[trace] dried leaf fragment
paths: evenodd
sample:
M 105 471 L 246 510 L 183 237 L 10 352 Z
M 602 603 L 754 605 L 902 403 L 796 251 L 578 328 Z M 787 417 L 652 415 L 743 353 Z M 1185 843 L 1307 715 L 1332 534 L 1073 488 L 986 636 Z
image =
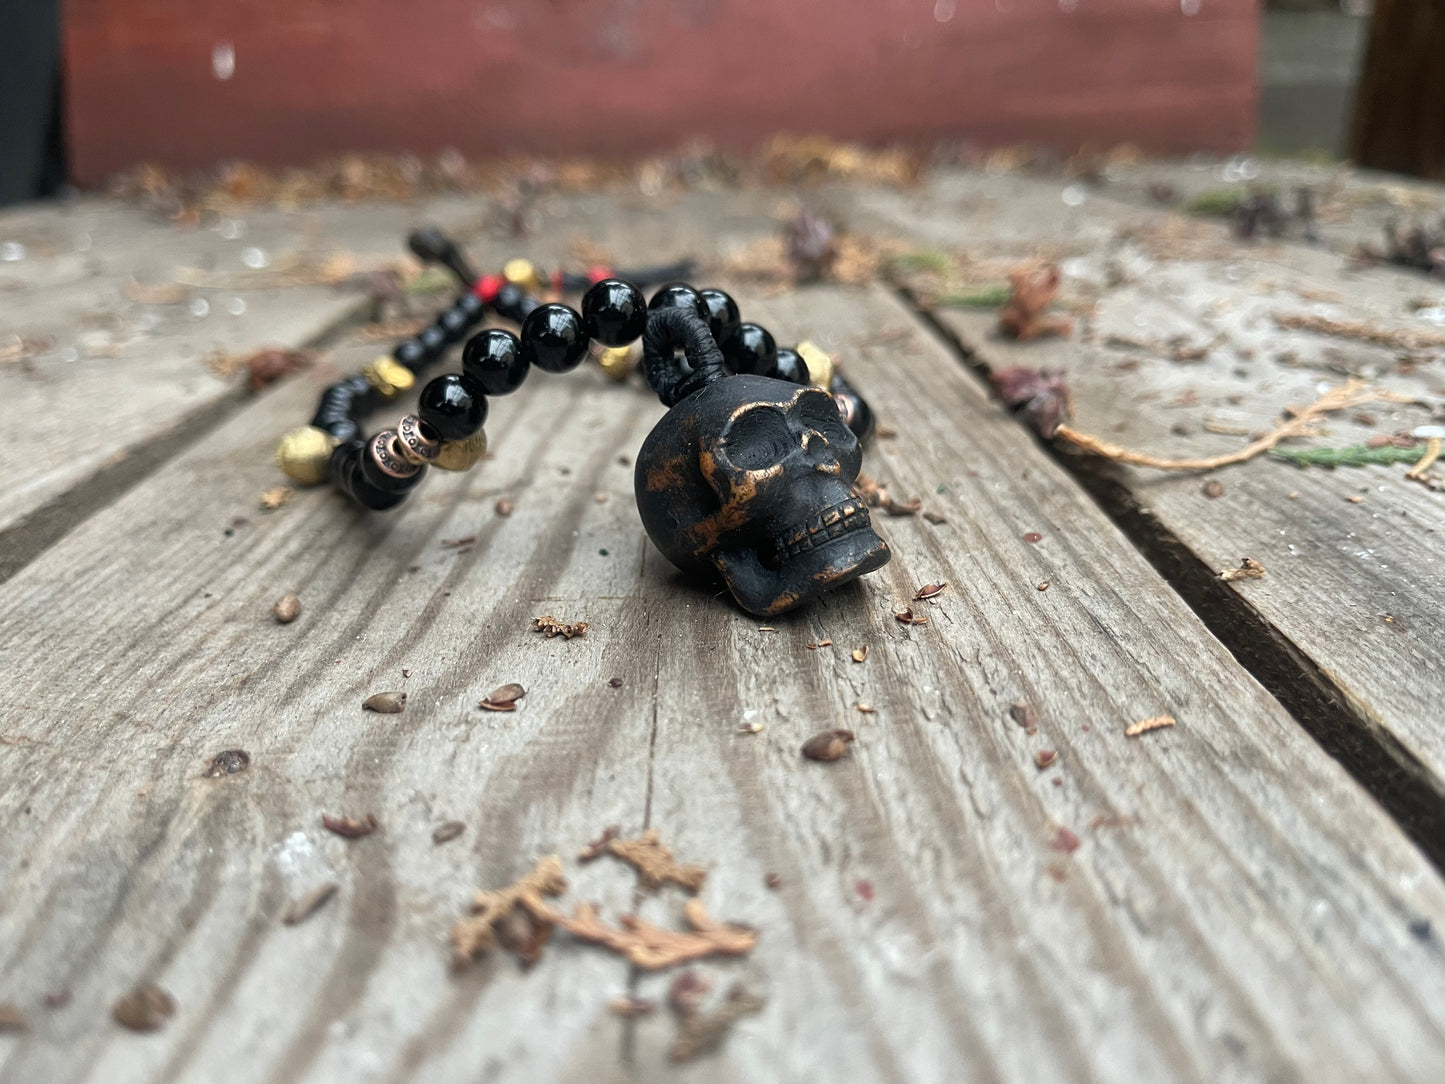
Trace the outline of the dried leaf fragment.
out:
M 801 749 L 802 755 L 808 759 L 827 762 L 835 761 L 844 755 L 849 744 L 856 740 L 853 732 L 841 729 L 832 729 L 816 734 L 805 742 Z
M 451 933 L 454 966 L 462 966 L 499 945 L 497 926 L 521 903 L 540 921 L 551 921 L 550 910 L 541 897 L 559 895 L 567 888 L 559 856 L 552 855 L 540 859 L 531 871 L 512 885 L 502 889 L 477 892 L 470 909 L 471 913 L 453 926 Z
M 273 511 L 285 504 L 294 496 L 294 490 L 289 485 L 277 485 L 262 492 L 259 497 L 260 508 L 265 511 Z
M 371 834 L 377 829 L 378 823 L 374 815 L 368 814 L 364 819 L 336 816 L 323 813 L 321 818 L 323 826 L 333 833 L 348 839 L 355 839 L 362 838 Z
M 1060 826 L 1049 843 L 1051 849 L 1064 853 L 1072 853 L 1080 847 L 1081 841 L 1078 836 L 1066 827 Z
M 877 709 L 867 702 L 859 701 L 856 705 L 857 710 L 861 713 L 866 714 L 875 714 Z
M 947 581 L 934 584 L 928 584 L 920 587 L 913 597 L 913 600 L 918 601 L 930 599 L 941 593 L 947 587 Z
M 621 839 L 616 833 L 606 839 L 596 854 L 609 853 L 623 860 L 636 870 L 643 888 L 653 890 L 668 882 L 677 884 L 691 894 L 700 889 L 707 875 L 706 869 L 702 866 L 676 863 L 672 851 L 661 843 L 659 833 L 655 828 L 649 828 L 637 839 Z M 588 858 L 593 857 L 592 844 L 585 850 Z
M 1035 757 L 1035 763 L 1037 768 L 1041 770 L 1045 769 L 1052 765 L 1057 759 L 1057 751 L 1050 749 L 1041 749 L 1036 752 Z
M 401 713 L 404 709 L 407 698 L 406 692 L 381 692 L 368 697 L 363 703 L 363 708 L 377 713 L 390 714 Z
M 855 663 L 862 663 L 866 660 L 868 653 L 868 645 L 861 645 L 852 651 L 851 656 Z
M 247 769 L 251 762 L 250 755 L 244 750 L 236 749 L 222 751 L 212 758 L 206 770 L 203 774 L 203 778 L 219 778 L 226 775 L 235 774 Z
M 176 1011 L 177 1006 L 173 997 L 154 983 L 144 982 L 137 985 L 115 1002 L 112 1008 L 112 1015 L 116 1022 L 131 1030 L 147 1032 L 159 1029 Z
M 510 712 L 516 710 L 516 702 L 526 695 L 524 687 L 517 683 L 507 683 L 495 689 L 484 698 L 478 702 L 478 706 L 490 711 Z
M 925 625 L 929 623 L 929 618 L 921 614 L 917 614 L 910 608 L 900 612 L 894 613 L 895 620 L 904 625 Z
M 1219 578 L 1226 582 L 1233 582 L 1238 580 L 1263 578 L 1266 573 L 1265 567 L 1259 562 L 1249 557 L 1243 557 L 1238 568 L 1224 570 L 1219 573 Z
M 273 614 L 277 622 L 283 624 L 289 624 L 297 618 L 301 611 L 301 603 L 299 597 L 293 593 L 288 593 L 277 600 L 273 606 Z
M 534 619 L 534 631 L 543 633 L 548 640 L 559 635 L 568 640 L 574 637 L 584 635 L 590 625 L 586 622 L 564 623 L 549 614 Z
M 462 821 L 452 820 L 443 823 L 435 828 L 432 834 L 433 843 L 437 845 L 443 844 L 459 837 L 465 830 L 465 825 Z
M 1125 731 L 1125 737 L 1135 737 L 1153 730 L 1176 726 L 1176 720 L 1170 715 L 1158 715 L 1131 724 Z
M 580 939 L 601 945 L 623 956 L 636 966 L 649 970 L 658 970 L 714 955 L 745 955 L 756 946 L 757 932 L 749 928 L 715 921 L 709 915 L 700 900 L 693 898 L 684 904 L 684 917 L 692 930 L 678 931 L 663 929 L 633 915 L 621 915 L 619 928 L 607 927 L 598 917 L 595 908 L 588 904 L 580 904 L 572 917 L 565 916 L 541 904 L 558 926 Z M 533 902 L 525 897 L 522 903 L 531 910 Z
M 325 882 L 315 886 L 292 901 L 282 916 L 282 922 L 287 925 L 296 925 L 304 921 L 326 904 L 338 890 L 339 886 L 334 882 Z
M 669 1058 L 674 1063 L 683 1063 L 716 1049 L 726 1037 L 735 1021 L 743 1016 L 760 1012 L 766 1004 L 763 999 L 752 994 L 739 984 L 734 984 L 716 1010 L 705 1014 L 694 1004 L 690 1009 L 678 1010 L 674 1004 L 679 1020 L 678 1033 L 669 1052 Z
M 816 650 L 825 647 L 832 646 L 833 641 L 830 639 L 817 642 L 811 642 L 806 644 L 805 647 L 809 650 Z

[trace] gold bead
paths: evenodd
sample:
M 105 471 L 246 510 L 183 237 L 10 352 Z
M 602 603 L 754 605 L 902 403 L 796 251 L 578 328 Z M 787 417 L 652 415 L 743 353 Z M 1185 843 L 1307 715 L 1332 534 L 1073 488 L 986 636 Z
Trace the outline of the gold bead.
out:
M 503 270 L 503 276 L 508 282 L 518 286 L 534 294 L 542 292 L 546 287 L 540 278 L 536 268 L 530 261 L 522 258 L 514 258 L 506 263 Z
M 287 476 L 301 484 L 312 485 L 324 482 L 327 477 L 329 460 L 333 449 L 339 442 L 327 432 L 314 426 L 304 426 L 290 431 L 280 440 L 275 455 L 275 460 L 280 468 Z
M 799 343 L 796 349 L 807 365 L 811 384 L 830 391 L 834 367 L 832 357 L 811 341 L 804 341 Z
M 620 382 L 626 380 L 635 367 L 632 345 L 601 349 L 596 358 L 597 363 L 605 375 L 612 380 Z
M 371 385 L 384 397 L 389 399 L 397 397 L 411 388 L 415 383 L 415 376 L 412 371 L 389 356 L 381 356 L 363 368 L 362 373 Z
M 467 438 L 455 441 L 444 441 L 432 465 L 444 470 L 453 471 L 467 471 L 486 454 L 487 440 L 484 428 L 479 430 Z

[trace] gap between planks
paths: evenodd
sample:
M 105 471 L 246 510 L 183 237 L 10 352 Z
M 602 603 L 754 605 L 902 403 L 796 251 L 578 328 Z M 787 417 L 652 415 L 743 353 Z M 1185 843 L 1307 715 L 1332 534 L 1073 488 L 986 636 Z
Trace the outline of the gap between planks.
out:
M 1341 764 L 1441 871 L 1445 871 L 1445 800 L 1426 765 L 1391 732 L 1352 707 L 1348 697 L 1313 659 L 1238 593 L 1228 588 L 1200 556 L 1136 500 L 1134 494 L 1111 473 L 1108 465 L 1083 454 L 1062 454 L 1050 441 L 1035 441 L 1093 497 L 1096 503 L 1247 671 L 1269 691 L 1325 752 Z M 894 284 L 896 294 L 968 369 L 990 386 L 991 366 L 982 353 L 938 317 L 905 285 Z M 1017 424 L 1032 434 L 1022 419 Z

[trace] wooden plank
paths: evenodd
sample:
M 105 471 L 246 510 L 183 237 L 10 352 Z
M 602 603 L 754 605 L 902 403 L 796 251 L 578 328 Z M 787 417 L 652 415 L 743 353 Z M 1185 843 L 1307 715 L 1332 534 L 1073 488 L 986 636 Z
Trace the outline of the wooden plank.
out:
M 306 492 L 270 517 L 255 512 L 274 435 L 306 412 L 313 389 L 296 381 L 264 397 L 38 558 L 0 590 L 0 693 L 9 707 L 0 752 L 0 879 L 0 994 L 33 1017 L 28 1035 L 0 1038 L 0 1080 L 211 1081 L 362 1079 L 608 1080 L 660 1075 L 672 1029 L 663 1014 L 624 1026 L 604 1006 L 629 985 L 653 997 L 667 984 L 559 937 L 530 974 L 501 959 L 448 978 L 443 935 L 476 886 L 501 886 L 547 851 L 567 854 L 608 824 L 657 827 L 683 858 L 709 865 L 703 897 L 715 915 L 757 925 L 761 944 L 746 962 L 706 969 L 769 997 L 717 1056 L 678 1075 L 695 1080 L 913 1079 L 973 1075 L 1002 1079 L 1431 1078 L 1445 1063 L 1445 969 L 1433 931 L 1445 920 L 1445 884 L 1388 820 L 1228 655 L 1081 493 L 888 297 L 820 290 L 745 307 L 789 339 L 808 334 L 849 355 L 851 372 L 901 434 L 869 455 L 872 473 L 949 517 L 879 520 L 899 555 L 886 572 L 762 633 L 755 622 L 665 568 L 638 531 L 627 464 L 660 407 L 587 373 L 531 383 L 493 410 L 494 458 L 472 478 L 432 479 L 399 516 L 363 518 L 326 492 Z M 141 977 L 160 981 L 180 1002 L 176 1020 L 152 1037 L 123 1033 L 105 1019 L 111 999 Z M 633 879 L 613 862 L 577 868 L 574 897 L 627 908 Z M 848 761 L 804 763 L 796 749 L 815 729 L 842 724 L 860 733 Z M 277 921 L 289 898 L 324 876 L 341 882 L 340 896 L 301 927 Z M 923 581 L 949 580 L 925 627 L 902 628 L 891 611 Z M 320 811 L 377 815 L 381 831 L 349 845 L 319 830 Z M 543 612 L 593 623 L 584 639 L 544 641 L 527 628 Z M 517 714 L 482 714 L 474 700 L 509 679 L 530 690 Z M 221 781 L 199 778 L 207 758 L 228 746 L 248 749 L 252 768 Z M 364 695 L 405 685 L 411 700 L 401 716 L 363 714 Z M 299 589 L 304 614 L 290 627 L 270 620 L 272 599 Z M 1131 741 L 1122 728 L 1163 710 L 1180 726 Z M 1036 704 L 1041 730 L 1030 737 L 1007 716 L 1016 699 Z M 428 833 L 451 816 L 468 823 L 462 840 L 435 848 Z M 675 921 L 677 896 L 642 900 L 643 916 Z M 1058 767 L 1040 773 L 1032 758 L 1044 746 L 1059 751 Z M 1051 849 L 1063 827 L 1082 840 L 1075 853 Z M 43 995 L 64 988 L 68 1004 L 46 1011 Z
M 1019 182 L 1003 222 L 992 217 L 975 238 L 1000 263 L 1040 250 L 1064 258 L 1069 292 L 1098 302 L 1074 341 L 1004 342 L 996 336 L 994 314 L 939 309 L 938 316 L 989 367 L 1026 365 L 1065 369 L 1075 394 L 1079 428 L 1130 448 L 1172 457 L 1213 455 L 1240 447 L 1246 437 L 1209 431 L 1222 425 L 1245 433 L 1267 430 L 1288 405 L 1302 405 L 1351 374 L 1429 405 L 1440 394 L 1439 347 L 1413 351 L 1278 326 L 1274 314 L 1318 316 L 1411 335 L 1440 337 L 1440 328 L 1412 313 L 1423 279 L 1386 269 L 1344 273 L 1334 255 L 1287 245 L 1239 246 L 1223 240 L 1223 230 L 1095 199 L 1079 210 L 1065 207 L 1056 184 Z M 1312 704 L 1322 736 L 1360 771 L 1430 849 L 1445 818 L 1445 744 L 1434 724 L 1445 688 L 1445 650 L 1431 632 L 1445 603 L 1445 583 L 1437 574 L 1445 513 L 1439 494 L 1404 478 L 1405 466 L 1303 471 L 1266 457 L 1217 474 L 1225 495 L 1211 500 L 1198 477 L 1127 468 L 1107 475 L 1120 514 L 1137 518 L 1140 539 L 1159 532 L 1211 571 L 1233 567 L 1247 554 L 1267 566 L 1265 579 L 1200 585 L 1204 605 L 1228 595 L 1237 629 L 1262 619 L 1278 651 L 1295 654 L 1281 680 Z M 1346 445 L 1430 422 L 1429 407 L 1382 402 L 1329 418 L 1319 443 Z M 1163 343 L 1179 334 L 1187 345 L 1210 348 L 1198 362 L 1171 363 L 1159 350 L 1119 348 L 1120 342 Z
M 497 5 L 482 11 L 464 0 L 435 3 L 424 21 L 383 0 L 354 0 L 343 20 L 314 0 L 277 8 L 264 2 L 190 5 L 183 15 L 161 0 L 74 0 L 64 25 L 71 166 L 79 183 L 93 186 L 118 169 L 149 161 L 189 170 L 236 158 L 302 166 L 328 155 L 362 151 L 436 153 L 450 147 L 483 157 L 524 152 L 615 155 L 663 149 L 700 138 L 745 148 L 780 131 L 879 141 L 960 136 L 988 144 L 1125 142 L 1161 151 L 1231 151 L 1250 145 L 1254 129 L 1258 19 L 1254 0 L 1216 0 L 1194 7 L 1143 0 L 1020 0 L 1007 4 L 838 0 L 711 0 L 681 8 L 665 0 L 585 5 Z M 747 78 L 739 79 L 739 57 L 747 57 Z

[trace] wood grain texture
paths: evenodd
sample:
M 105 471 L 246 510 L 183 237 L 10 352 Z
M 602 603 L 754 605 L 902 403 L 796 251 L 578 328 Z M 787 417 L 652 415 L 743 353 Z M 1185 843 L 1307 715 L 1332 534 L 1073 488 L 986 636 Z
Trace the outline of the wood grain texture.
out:
M 192 4 L 183 12 L 160 0 L 72 0 L 64 28 L 72 171 L 81 184 L 97 184 L 114 171 L 146 160 L 186 169 L 240 157 L 276 164 L 306 164 L 333 153 L 401 150 L 430 155 L 450 146 L 481 155 L 528 153 L 615 155 L 670 147 L 699 138 L 746 148 L 780 130 L 877 141 L 961 136 L 989 144 L 1127 142 L 1157 150 L 1227 152 L 1248 146 L 1254 133 L 1258 28 L 1255 0 L 1212 0 L 1192 11 L 1157 0 L 926 4 L 903 0 L 797 0 L 784 4 L 745 0 L 599 0 L 586 4 L 433 2 L 424 20 L 385 0 L 352 0 L 341 17 L 325 2 Z M 212 63 L 217 51 L 233 63 L 223 78 Z
M 298 380 L 269 394 L 56 545 L 0 589 L 0 669 L 7 712 L 0 743 L 1 997 L 25 1008 L 33 1031 L 0 1039 L 0 1081 L 594 1080 L 1295 1079 L 1429 1079 L 1445 1068 L 1444 884 L 1378 809 L 1221 648 L 1094 507 L 897 303 L 877 293 L 817 290 L 744 307 L 789 341 L 806 334 L 847 355 L 852 375 L 899 434 L 869 455 L 869 471 L 949 518 L 879 519 L 899 556 L 883 573 L 765 631 L 709 591 L 681 581 L 647 546 L 630 499 L 630 457 L 661 407 L 587 373 L 533 381 L 493 409 L 494 458 L 472 477 L 431 479 L 400 516 L 362 517 L 325 491 L 306 492 L 271 516 L 255 512 L 274 437 L 308 409 L 314 389 Z M 616 959 L 558 938 L 530 974 L 501 958 L 449 976 L 444 933 L 476 887 L 501 886 L 549 851 L 567 855 L 610 823 L 658 828 L 682 858 L 710 867 L 703 895 L 714 915 L 758 926 L 761 945 L 747 961 L 707 968 L 769 998 L 713 1059 L 667 1074 L 665 1014 L 623 1025 L 604 1006 L 626 987 L 657 996 L 665 978 L 633 979 Z M 142 977 L 173 991 L 181 1011 L 158 1035 L 123 1033 L 105 1017 L 111 999 Z M 577 868 L 572 899 L 597 899 L 609 915 L 632 905 L 632 877 L 610 860 Z M 814 730 L 843 724 L 860 734 L 847 760 L 805 763 L 796 750 Z M 301 926 L 280 924 L 286 904 L 322 878 L 341 882 L 339 896 Z M 904 628 L 891 615 L 920 583 L 949 580 L 924 626 Z M 321 811 L 378 816 L 379 832 L 349 844 L 319 829 Z M 481 713 L 474 701 L 505 680 L 529 689 L 516 714 Z M 536 614 L 593 623 L 583 639 L 546 641 L 528 630 Z M 208 757 L 231 746 L 251 752 L 250 770 L 221 780 L 200 778 Z M 397 717 L 361 712 L 366 694 L 405 687 L 411 700 Z M 1123 727 L 1162 710 L 1179 716 L 1177 728 L 1130 741 Z M 680 898 L 670 891 L 640 904 L 644 917 L 675 922 Z M 302 617 L 277 626 L 269 605 L 288 589 L 301 595 Z M 1030 737 L 1007 716 L 1016 699 L 1036 704 L 1041 730 Z M 430 830 L 451 817 L 468 823 L 461 840 L 434 847 Z M 1073 854 L 1050 848 L 1064 826 L 1082 840 Z M 1061 755 L 1048 773 L 1033 766 L 1040 747 Z M 72 996 L 58 1011 L 40 1003 L 59 988 Z
M 1404 349 L 1278 326 L 1274 314 L 1316 316 L 1407 334 L 1439 337 L 1440 327 L 1412 314 L 1429 280 L 1384 268 L 1344 273 L 1335 254 L 1288 245 L 1241 246 L 1227 240 L 1223 228 L 1143 211 L 1095 197 L 1078 209 L 1065 206 L 1056 183 L 1019 181 L 1001 215 L 980 218 L 972 242 L 997 262 L 1041 252 L 1064 260 L 1066 293 L 1096 305 L 1072 341 L 1006 342 L 997 337 L 993 313 L 938 309 L 939 318 L 990 368 L 1026 365 L 1067 370 L 1077 405 L 1077 428 L 1131 448 L 1174 458 L 1229 452 L 1273 425 L 1283 409 L 1313 401 L 1323 388 L 1357 375 L 1420 404 L 1376 403 L 1329 418 L 1315 444 L 1344 445 L 1428 423 L 1442 383 L 1441 348 Z M 1300 673 L 1321 681 L 1355 716 L 1353 741 L 1375 747 L 1399 775 L 1437 799 L 1445 797 L 1445 746 L 1436 723 L 1445 686 L 1445 652 L 1434 632 L 1445 598 L 1440 552 L 1445 510 L 1440 494 L 1404 478 L 1406 466 L 1302 470 L 1267 456 L 1211 476 L 1225 487 L 1219 499 L 1208 498 L 1199 475 L 1124 469 L 1110 475 L 1145 517 L 1213 569 L 1234 568 L 1247 555 L 1269 569 L 1264 579 L 1235 582 L 1228 588 L 1300 655 Z M 1198 361 L 1179 363 L 1166 359 L 1169 341 L 1208 349 Z M 1236 434 L 1210 432 L 1210 427 L 1234 427 Z

